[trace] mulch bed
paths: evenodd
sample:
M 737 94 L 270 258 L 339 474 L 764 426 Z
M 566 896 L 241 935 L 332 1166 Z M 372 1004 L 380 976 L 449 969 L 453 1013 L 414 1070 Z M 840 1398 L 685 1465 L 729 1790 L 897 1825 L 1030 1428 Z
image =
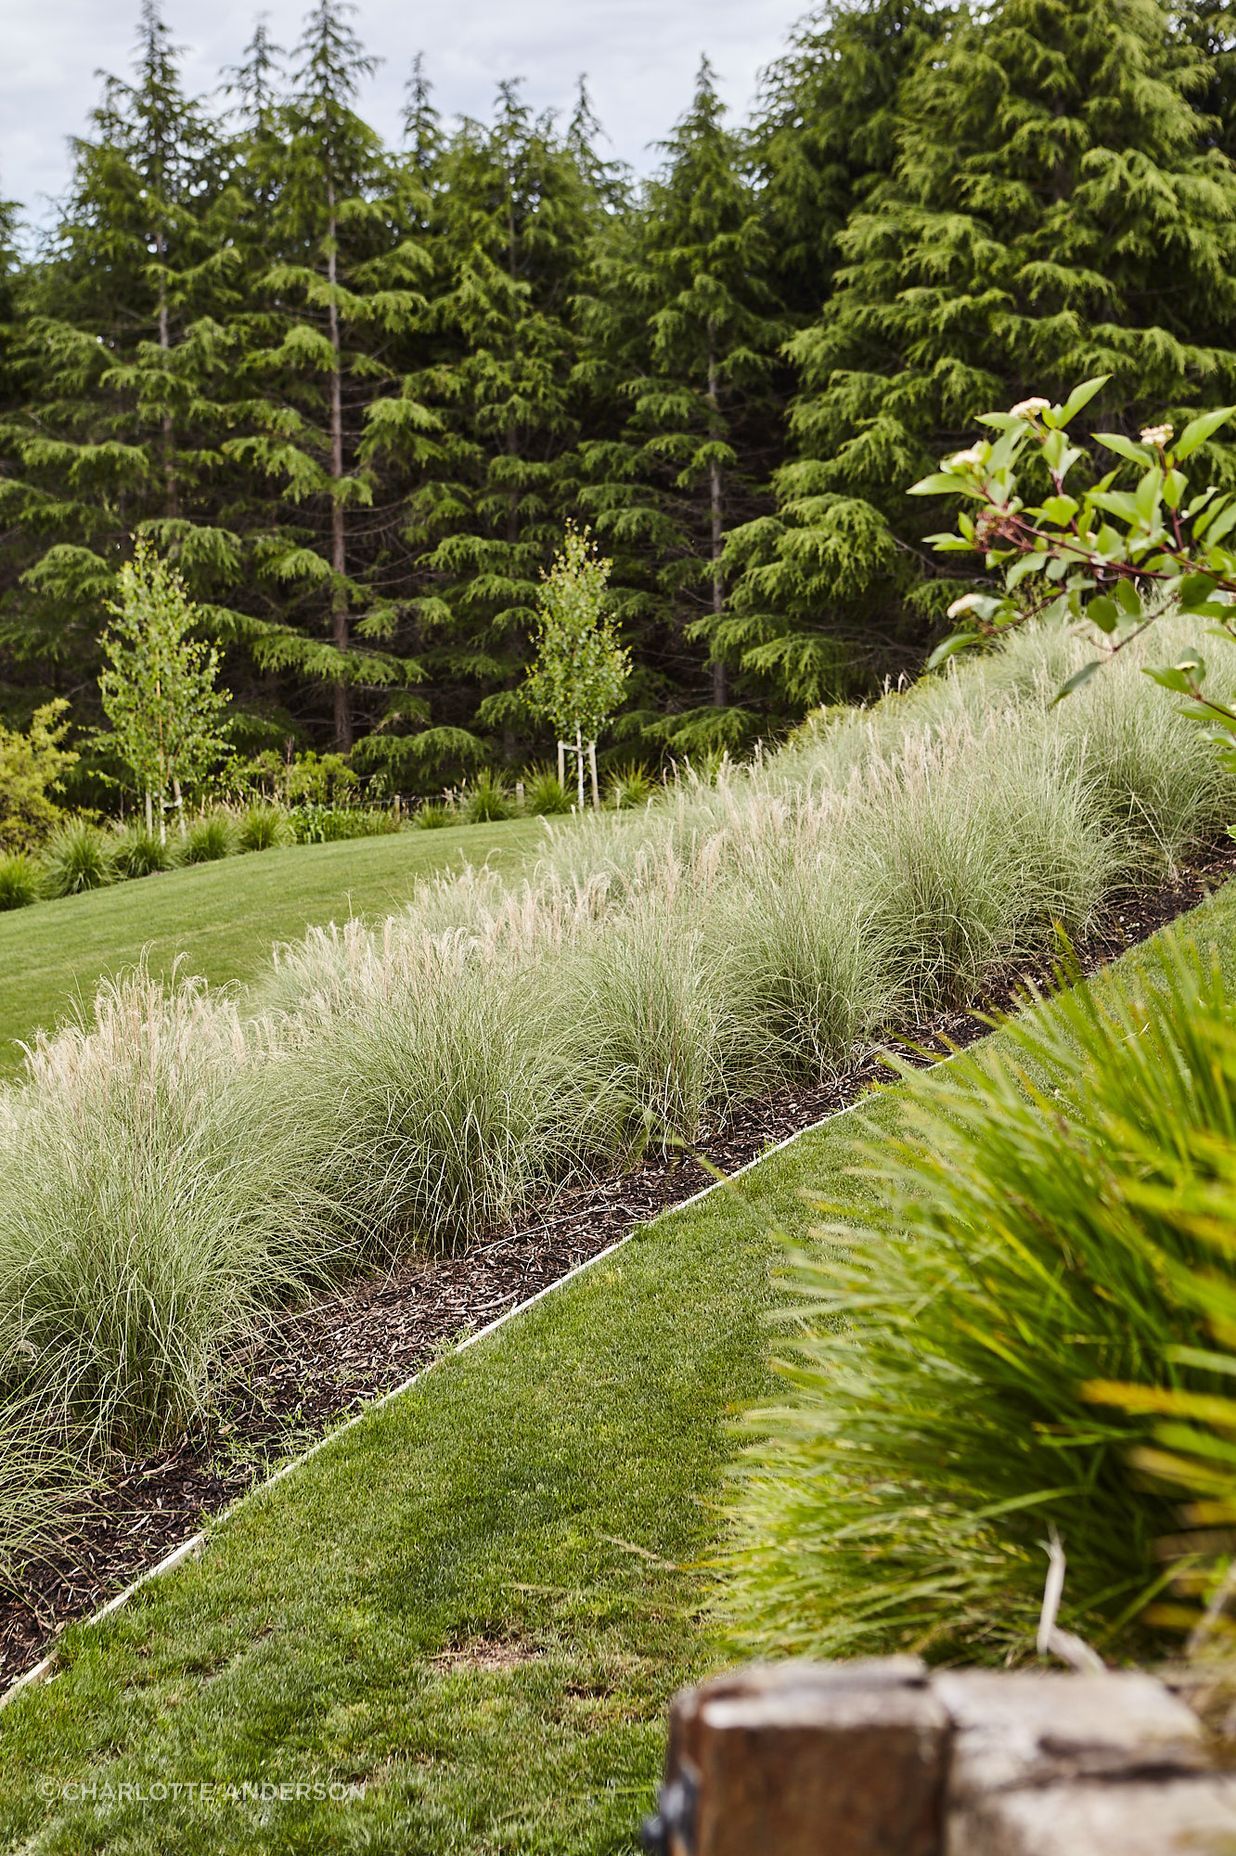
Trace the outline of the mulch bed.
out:
M 0 1681 L 10 1681 L 40 1658 L 65 1624 L 87 1616 L 266 1475 L 273 1467 L 412 1374 L 458 1340 L 548 1286 L 628 1233 L 716 1179 L 755 1159 L 771 1146 L 835 1113 L 889 1072 L 877 1054 L 825 1086 L 786 1090 L 744 1107 L 741 1116 L 701 1143 L 700 1157 L 647 1158 L 619 1177 L 562 1192 L 539 1221 L 500 1234 L 457 1257 L 413 1257 L 275 1317 L 261 1340 L 234 1360 L 235 1377 L 222 1388 L 212 1420 L 157 1457 L 123 1465 L 68 1527 L 60 1550 L 26 1572 L 20 1590 L 0 1603 Z M 1169 886 L 1120 899 L 1074 951 L 1082 972 L 1092 971 L 1187 911 L 1236 871 L 1236 846 L 1225 840 Z M 983 1036 L 989 1015 L 1011 1006 L 1029 981 L 1050 984 L 1051 967 L 1012 976 L 990 989 L 981 1009 L 941 1015 L 904 1040 L 910 1062 L 923 1063 Z

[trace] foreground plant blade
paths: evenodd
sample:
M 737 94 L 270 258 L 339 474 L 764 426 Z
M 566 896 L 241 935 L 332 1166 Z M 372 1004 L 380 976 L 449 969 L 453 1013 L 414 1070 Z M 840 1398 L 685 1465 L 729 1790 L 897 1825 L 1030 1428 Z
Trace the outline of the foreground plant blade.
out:
M 1080 987 L 1010 1026 L 999 1060 L 962 1060 L 914 1099 L 898 1141 L 868 1154 L 849 1195 L 787 1268 L 789 1341 L 780 1351 L 787 1401 L 753 1417 L 760 1441 L 739 1464 L 726 1617 L 745 1648 L 838 1655 L 891 1646 L 970 1656 L 1030 1654 L 1046 1565 L 1041 1544 L 1054 1525 L 1068 1552 L 1067 1622 L 1102 1649 L 1132 1648 L 1144 1640 L 1143 1612 L 1165 1580 L 1155 1543 L 1174 1526 L 1173 1498 L 1141 1476 L 1131 1459 L 1149 1440 L 1154 1414 L 1096 1404 L 1089 1382 L 1138 1377 L 1164 1388 L 1213 1389 L 1219 1380 L 1201 1353 L 1205 1317 L 1182 1279 L 1204 1250 L 1187 1202 L 1207 1154 L 1236 1152 L 1236 1072 L 1228 1029 L 1236 1002 L 1232 983 L 1200 953 L 1158 957 L 1137 990 Z

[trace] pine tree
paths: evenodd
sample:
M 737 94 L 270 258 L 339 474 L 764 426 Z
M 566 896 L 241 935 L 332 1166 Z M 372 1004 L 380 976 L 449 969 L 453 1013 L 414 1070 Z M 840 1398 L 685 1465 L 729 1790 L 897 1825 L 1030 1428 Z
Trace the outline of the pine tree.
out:
M 645 575 L 640 635 L 642 651 L 668 670 L 677 713 L 664 723 L 645 715 L 643 724 L 679 748 L 732 745 L 750 731 L 754 717 L 732 701 L 726 664 L 727 593 L 723 557 L 727 529 L 758 509 L 758 486 L 771 467 L 777 420 L 770 385 L 782 325 L 768 281 L 771 252 L 739 141 L 726 127 L 711 68 L 703 62 L 692 104 L 665 145 L 666 165 L 650 185 L 637 220 L 603 245 L 585 324 L 597 371 L 592 376 L 631 408 L 619 433 L 583 447 L 593 478 L 587 500 L 602 538 L 629 557 L 633 543 L 656 561 L 652 576 Z
M 845 267 L 827 314 L 796 337 L 791 348 L 803 382 L 789 422 L 797 454 L 778 474 L 778 516 L 743 536 L 746 606 L 784 657 L 787 686 L 808 701 L 828 691 L 818 659 L 837 638 L 854 659 L 888 663 L 890 647 L 912 648 L 923 614 L 938 612 L 957 591 L 921 548 L 924 514 L 904 490 L 969 430 L 976 413 L 1035 392 L 1059 397 L 1080 378 L 1110 371 L 1105 423 L 1126 425 L 1234 397 L 1236 365 L 1229 338 L 1236 301 L 1236 178 L 1196 104 L 1210 76 L 1204 61 L 1181 48 L 1162 0 L 1100 0 L 1082 9 L 1065 0 L 1006 0 L 979 21 L 959 23 L 943 53 L 916 66 L 903 87 L 901 152 L 893 175 L 873 188 L 841 236 Z
M 270 263 L 245 326 L 244 401 L 236 416 L 240 430 L 223 446 L 227 458 L 249 470 L 249 537 L 257 616 L 236 626 L 268 667 L 331 682 L 335 745 L 346 752 L 354 742 L 353 690 L 398 688 L 419 674 L 413 661 L 384 647 L 396 640 L 401 614 L 397 521 L 400 497 L 377 466 L 394 440 L 413 445 L 425 423 L 421 407 L 405 394 L 400 365 L 409 329 L 423 310 L 424 253 L 408 230 L 417 217 L 415 177 L 390 159 L 353 107 L 359 83 L 373 68 L 350 25 L 346 0 L 321 0 L 309 15 L 289 98 L 274 118 L 272 133 L 251 148 L 261 242 Z

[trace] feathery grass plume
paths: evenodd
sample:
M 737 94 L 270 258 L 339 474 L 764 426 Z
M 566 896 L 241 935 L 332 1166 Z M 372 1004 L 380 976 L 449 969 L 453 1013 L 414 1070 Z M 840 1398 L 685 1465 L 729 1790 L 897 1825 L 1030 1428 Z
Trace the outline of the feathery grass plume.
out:
M 100 987 L 92 1020 L 37 1039 L 28 1053 L 24 1086 L 5 1095 L 0 1130 L 0 1379 L 11 1395 L 38 1401 L 70 1437 L 137 1450 L 154 1447 L 203 1410 L 224 1353 L 258 1320 L 260 1310 L 320 1262 L 303 1219 L 304 1191 L 267 1118 L 254 1040 L 230 1006 L 212 1000 L 196 980 L 161 986 L 140 970 Z
M 960 1060 L 907 1099 L 898 1133 L 864 1147 L 865 1163 L 810 1245 L 787 1260 L 782 1403 L 750 1418 L 758 1440 L 737 1465 L 732 1539 L 718 1604 L 744 1651 L 842 1656 L 897 1647 L 970 1658 L 1032 1653 L 1045 1572 L 1041 1542 L 1055 1525 L 1068 1552 L 1068 1624 L 1104 1653 L 1145 1648 L 1143 1613 L 1166 1576 L 1155 1543 L 1174 1528 L 1173 1500 L 1139 1473 L 1135 1455 L 1150 1440 L 1154 1414 L 1098 1405 L 1090 1381 L 1140 1379 L 1160 1387 L 1215 1391 L 1222 1383 L 1203 1355 L 1205 1314 L 1186 1277 L 1206 1253 L 1191 1205 L 1236 1151 L 1236 1068 L 1231 1047 L 1236 991 L 1229 973 L 1190 948 L 1160 953 L 1136 982 L 1076 988 L 1007 1026 L 1002 1049 Z

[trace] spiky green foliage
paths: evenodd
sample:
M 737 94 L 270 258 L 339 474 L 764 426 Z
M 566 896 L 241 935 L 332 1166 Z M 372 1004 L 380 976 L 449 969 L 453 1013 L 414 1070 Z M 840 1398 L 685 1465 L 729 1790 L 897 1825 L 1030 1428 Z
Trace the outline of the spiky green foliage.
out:
M 783 1351 L 788 1400 L 755 1422 L 763 1435 L 742 1464 L 740 1512 L 726 1608 L 748 1647 L 839 1655 L 893 1646 L 973 1657 L 1032 1653 L 1045 1576 L 1044 1537 L 1054 1528 L 1067 1552 L 1067 1622 L 1105 1653 L 1144 1645 L 1142 1612 L 1164 1584 L 1157 1541 L 1175 1527 L 1172 1497 L 1146 1483 L 1133 1453 L 1150 1441 L 1155 1400 L 1099 1407 L 1091 1381 L 1131 1378 L 1194 1394 L 1218 1389 L 1225 1366 L 1204 1354 L 1204 1310 L 1185 1273 L 1206 1262 L 1207 1206 L 1218 1208 L 1236 1134 L 1231 1048 L 1232 983 L 1219 966 L 1185 947 L 1148 964 L 1136 988 L 1079 989 L 1008 1027 L 999 1058 L 964 1062 L 913 1102 L 897 1138 L 866 1151 L 853 1184 L 789 1267 L 795 1338 Z

